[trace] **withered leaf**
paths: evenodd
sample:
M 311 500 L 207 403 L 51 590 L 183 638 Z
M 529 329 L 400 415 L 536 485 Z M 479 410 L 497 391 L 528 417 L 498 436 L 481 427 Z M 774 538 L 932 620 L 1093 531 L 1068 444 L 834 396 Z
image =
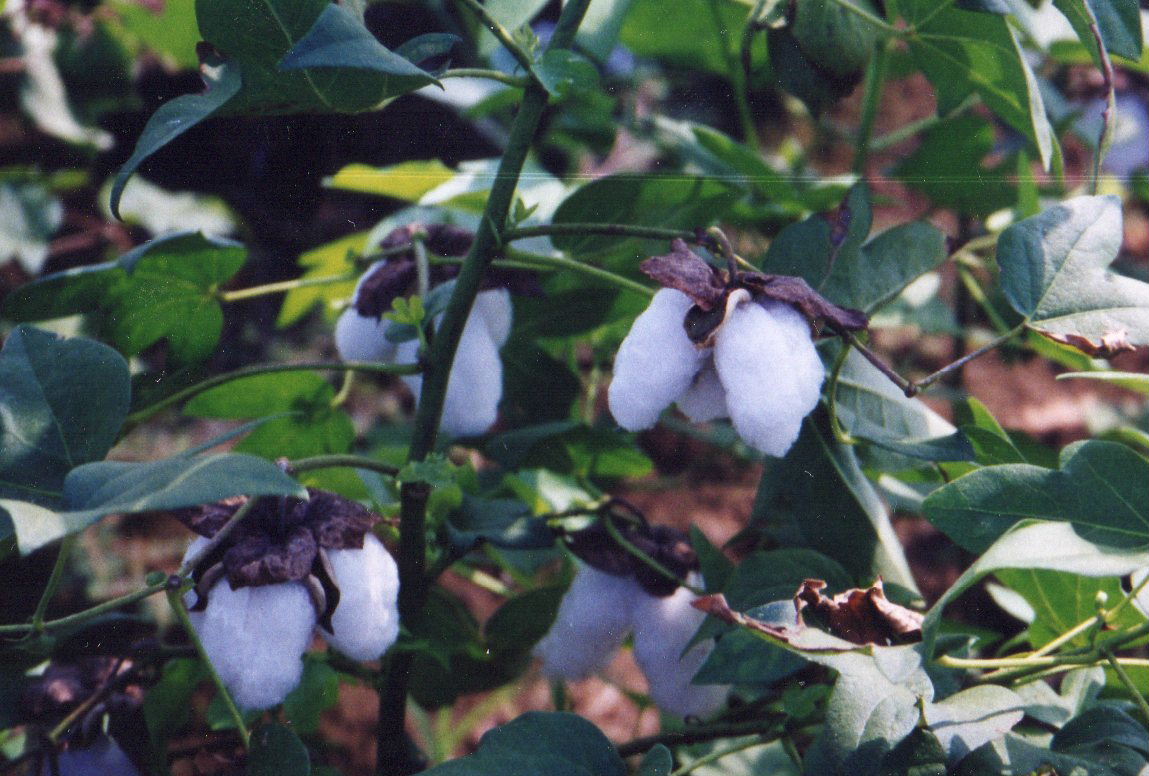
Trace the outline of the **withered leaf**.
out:
M 393 300 L 406 295 L 417 275 L 416 265 L 413 259 L 402 258 L 391 260 L 373 270 L 364 278 L 354 301 L 355 308 L 361 316 L 379 318 L 391 309 Z
M 891 602 L 885 596 L 881 579 L 868 589 L 850 589 L 829 599 L 821 591 L 827 586 L 823 580 L 807 579 L 799 589 L 794 599 L 800 618 L 812 614 L 834 635 L 856 644 L 892 645 L 909 643 L 921 640 L 923 615 Z
M 721 308 L 726 292 L 726 284 L 722 273 L 708 264 L 700 257 L 689 249 L 683 240 L 676 239 L 672 241 L 670 254 L 648 258 L 640 264 L 640 269 L 662 286 L 679 290 L 688 296 L 704 311 Z
M 868 316 L 860 311 L 835 305 L 816 291 L 802 278 L 784 275 L 775 275 L 753 272 L 739 272 L 736 281 L 756 296 L 787 303 L 798 309 L 813 323 L 823 323 L 836 332 L 865 330 L 869 323 Z
M 633 576 L 645 591 L 656 597 L 665 597 L 673 594 L 679 587 L 678 583 L 666 578 L 619 545 L 600 521 L 585 529 L 568 534 L 566 538 L 569 547 L 576 556 L 597 569 L 616 576 Z M 681 581 L 691 572 L 700 569 L 698 557 L 685 534 L 669 526 L 618 520 L 615 524 L 621 535 L 633 545 L 673 574 Z M 607 516 L 602 519 L 613 519 Z
M 1128 336 L 1128 331 L 1124 329 L 1111 330 L 1104 333 L 1099 342 L 1078 334 L 1049 332 L 1037 327 L 1038 331 L 1045 336 L 1057 342 L 1068 345 L 1096 358 L 1108 358 L 1123 352 L 1128 352 L 1136 350 L 1136 346 L 1131 343 Z
M 296 526 L 283 541 L 277 542 L 264 533 L 251 530 L 243 531 L 242 527 L 235 532 L 245 534 L 224 555 L 223 562 L 228 580 L 233 587 L 267 585 L 304 579 L 310 574 L 318 548 L 314 535 L 304 526 Z
M 310 499 L 306 504 L 307 523 L 311 526 L 319 546 L 329 549 L 363 548 L 364 535 L 381 518 L 357 502 L 342 497 L 333 493 L 313 489 L 309 489 Z

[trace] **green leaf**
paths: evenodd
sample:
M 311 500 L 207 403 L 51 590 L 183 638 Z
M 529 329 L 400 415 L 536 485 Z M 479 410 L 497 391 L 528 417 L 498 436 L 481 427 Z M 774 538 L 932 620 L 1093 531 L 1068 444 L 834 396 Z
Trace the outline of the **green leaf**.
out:
M 879 446 L 908 456 L 937 461 L 957 461 L 972 460 L 974 452 L 968 440 L 949 423 L 920 400 L 909 398 L 855 349 L 851 349 L 839 373 L 835 396 L 838 418 L 845 430 L 852 436 L 870 441 Z
M 900 6 L 916 29 L 907 39 L 915 61 L 937 90 L 938 114 L 944 115 L 958 107 L 972 94 L 978 93 L 993 112 L 1030 140 L 1038 151 L 1044 168 L 1049 169 L 1054 157 L 1060 155 L 1035 78 L 1022 53 L 1014 32 L 1004 17 L 949 8 L 939 11 L 935 0 L 910 0 Z
M 1104 544 L 1139 548 L 1149 546 L 1149 461 L 1122 444 L 1095 440 L 1072 444 L 1062 450 L 1058 471 L 1028 464 L 1008 464 L 986 467 L 969 473 L 933 492 L 923 504 L 925 516 L 959 545 L 973 552 L 982 552 L 1022 518 L 1067 521 L 1084 539 Z
M 61 202 L 44 186 L 34 182 L 2 181 L 0 185 L 0 263 L 15 257 L 28 273 L 35 275 L 39 273 L 48 256 L 49 240 L 62 225 L 64 212 Z
M 855 90 L 859 79 L 857 74 L 840 77 L 819 68 L 817 64 L 807 56 L 799 41 L 790 28 L 774 29 L 767 29 L 768 52 L 770 68 L 779 88 L 801 100 L 812 114 L 818 116 Z
M 924 222 L 912 222 L 887 230 L 865 243 L 872 221 L 869 191 L 865 184 L 859 184 L 851 189 L 841 210 L 835 217 L 845 228 L 843 234 L 835 235 L 826 215 L 818 214 L 783 229 L 771 244 L 762 262 L 763 272 L 803 277 L 812 287 L 837 304 L 870 312 L 893 299 L 912 281 L 941 264 L 947 255 L 944 235 L 935 227 Z
M 409 202 L 417 202 L 427 193 L 454 178 L 457 172 L 436 159 L 403 162 L 379 168 L 357 163 L 344 166 L 333 176 L 324 180 L 324 186 L 331 188 L 393 198 Z
M 543 776 L 624 776 L 628 770 L 611 743 L 592 723 L 575 714 L 560 712 L 528 712 L 506 724 L 495 728 L 482 736 L 477 753 L 428 769 L 425 773 L 429 776 Z
M 292 289 L 286 294 L 276 322 L 277 327 L 284 328 L 297 322 L 316 305 L 322 305 L 325 317 L 333 322 L 337 314 L 335 303 L 348 299 L 352 296 L 356 283 L 354 257 L 361 255 L 365 249 L 369 232 L 357 232 L 317 247 L 300 255 L 298 263 L 306 269 L 300 279 L 305 280 L 343 275 L 353 275 L 346 280 L 334 283 Z
M 1103 43 L 1108 52 L 1135 61 L 1140 59 L 1143 46 L 1141 17 L 1137 0 L 1054 0 L 1054 4 L 1069 20 L 1083 45 L 1089 50 L 1096 64 L 1100 64 L 1096 42 L 1091 26 L 1095 20 Z
M 623 24 L 634 0 L 594 0 L 589 6 L 579 27 L 576 39 L 579 49 L 587 52 L 598 61 L 606 61 L 617 44 Z
M 545 468 L 558 473 L 582 477 L 602 478 L 640 477 L 651 472 L 654 465 L 649 458 L 634 446 L 631 435 L 604 428 L 589 427 L 570 421 L 558 421 L 531 426 L 500 434 L 488 441 L 485 447 L 486 454 L 508 469 L 523 468 Z
M 1011 733 L 1003 738 L 984 746 L 963 761 L 957 771 L 957 776 L 982 776 L 989 774 L 1023 775 L 1052 772 L 1072 776 L 1137 776 L 1145 772 L 1146 760 L 1144 756 L 1125 746 L 1104 744 L 1095 748 L 1075 749 L 1071 752 L 1059 752 L 1050 749 L 1046 741 Z
M 537 549 L 552 547 L 557 537 L 544 520 L 536 519 L 529 506 L 520 501 L 512 499 L 496 499 L 490 500 L 464 495 L 461 506 L 449 515 L 447 525 L 451 543 L 461 551 L 469 551 L 481 541 L 486 541 L 498 547 L 514 549 Z
M 291 723 L 292 729 L 303 735 L 314 734 L 318 729 L 322 712 L 338 703 L 339 673 L 326 662 L 312 655 L 304 655 L 304 671 L 299 684 L 286 698 L 283 703 L 284 721 Z
M 1098 743 L 1119 744 L 1135 750 L 1145 755 L 1149 755 L 1149 733 L 1144 726 L 1123 710 L 1113 706 L 1096 706 L 1083 712 L 1068 722 L 1054 734 L 1050 747 L 1056 751 L 1071 752 L 1077 748 Z
M 952 695 L 937 703 L 925 703 L 924 715 L 931 730 L 948 756 L 950 762 L 955 762 L 984 744 L 999 738 L 1009 731 L 1023 718 L 1025 703 L 1015 692 L 1003 687 L 991 685 L 970 688 Z
M 129 409 L 130 381 L 127 363 L 118 353 L 104 345 L 85 339 L 66 340 L 40 330 L 20 325 L 8 337 L 0 354 L 0 496 L 48 505 L 57 504 L 63 495 L 65 476 L 76 466 L 103 458 L 114 443 Z
M 869 582 L 879 573 L 884 579 L 912 590 L 916 587 L 884 506 L 860 468 L 854 451 L 834 440 L 824 413 L 817 411 L 804 424 L 798 440 L 784 459 L 768 463 L 760 484 L 751 517 L 752 523 L 787 546 L 812 548 L 836 560 L 859 582 Z
M 700 565 L 700 572 L 706 582 L 708 590 L 722 590 L 736 568 L 734 564 L 720 549 L 710 542 L 708 538 L 696 525 L 692 524 L 690 528 L 690 542 L 698 557 Z
M 239 68 L 229 62 L 203 70 L 206 89 L 203 93 L 178 97 L 164 104 L 152 115 L 140 136 L 131 155 L 116 174 L 110 197 L 110 205 L 113 216 L 120 219 L 119 200 L 128 180 L 146 159 L 187 131 L 216 113 L 239 93 L 243 84 Z
M 1077 574 L 1090 577 L 1110 577 L 1126 575 L 1149 565 L 1149 550 L 1099 545 L 1082 538 L 1069 523 L 1059 522 L 1025 521 L 1010 529 L 987 549 L 946 592 L 927 613 L 923 627 L 927 648 L 931 644 L 945 607 L 987 574 L 1003 569 L 1046 569 Z
M 1003 584 L 1021 595 L 1034 611 L 1035 618 L 1024 634 L 1034 648 L 1041 647 L 1097 613 L 1096 604 L 1098 594 L 1105 593 L 1111 605 L 1123 597 L 1124 593 L 1119 578 L 1096 578 L 1062 572 L 1037 569 L 1014 569 L 1000 571 L 995 574 Z M 1124 607 L 1112 625 L 1117 628 L 1134 626 L 1144 619 L 1133 607 Z M 1071 646 L 1089 646 L 1089 636 L 1084 634 L 1069 642 Z
M 169 739 L 188 722 L 192 705 L 192 697 L 200 683 L 209 677 L 204 663 L 198 659 L 178 658 L 165 662 L 158 682 L 150 687 L 144 698 L 142 709 L 150 740 L 153 768 L 159 773 L 167 773 L 167 763 L 166 752 Z
M 281 724 L 271 723 L 259 727 L 252 732 L 248 753 L 247 776 L 308 776 L 311 772 L 310 758 L 306 747 L 296 734 L 289 728 Z
M 673 755 L 664 744 L 656 744 L 642 759 L 637 776 L 669 776 L 674 765 Z
M 916 728 L 883 757 L 875 776 L 946 776 L 946 751 L 932 732 L 920 728 Z
M 957 413 L 963 434 L 969 439 L 975 452 L 976 461 L 983 465 L 993 465 L 1013 463 L 1028 463 L 1007 433 L 984 404 L 974 397 L 968 397 L 964 404 L 959 406 Z
M 1149 397 L 1149 374 L 1132 372 L 1101 371 L 1097 372 L 1080 372 L 1064 373 L 1057 376 L 1057 380 L 1068 379 L 1091 379 L 1110 383 L 1126 389 Z
M 739 37 L 729 32 L 741 30 L 746 22 L 751 4 L 727 0 L 675 0 L 674 19 L 691 21 L 688 23 L 668 23 L 667 7 L 663 0 L 633 0 L 622 26 L 621 42 L 636 55 L 663 60 L 692 69 L 727 75 L 729 67 L 728 52 L 733 53 Z M 765 47 L 759 43 L 752 48 L 753 64 L 757 67 L 765 63 Z
M 306 498 L 306 491 L 277 466 L 260 458 L 234 453 L 197 457 L 177 457 L 144 463 L 104 462 L 88 463 L 73 469 L 64 480 L 64 510 L 56 511 L 26 502 L 0 498 L 0 510 L 6 511 L 13 523 L 20 553 L 26 554 L 65 535 L 84 529 L 90 524 L 111 514 L 128 514 L 179 508 L 207 503 L 238 495 L 287 495 Z
M 569 95 L 594 89 L 598 83 L 598 72 L 596 67 L 585 57 L 575 52 L 564 49 L 548 50 L 532 68 L 532 72 L 553 98 L 561 99 Z
M 1121 201 L 1113 196 L 1088 196 L 1067 200 L 1005 229 L 998 242 L 997 257 L 1001 272 L 1001 286 L 1012 307 L 1025 318 L 1027 324 L 1042 333 L 1089 352 L 1103 353 L 1126 345 L 1149 345 L 1149 284 L 1116 274 L 1107 269 L 1120 249 L 1122 237 Z
M 824 2 L 803 2 L 794 4 L 793 17 L 789 28 L 807 57 L 819 68 L 840 77 L 850 77 L 865 68 L 880 32 L 872 23 L 847 8 L 836 3 Z M 842 0 L 846 4 L 880 18 L 877 8 L 868 0 Z

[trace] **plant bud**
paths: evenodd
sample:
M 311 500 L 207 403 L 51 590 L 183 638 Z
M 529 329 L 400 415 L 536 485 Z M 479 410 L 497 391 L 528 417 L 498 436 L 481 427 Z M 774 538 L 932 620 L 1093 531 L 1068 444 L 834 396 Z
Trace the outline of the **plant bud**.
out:
M 542 673 L 548 678 L 573 680 L 582 679 L 604 668 L 625 639 L 631 628 L 631 615 L 634 603 L 643 593 L 633 578 L 612 575 L 586 565 L 580 565 L 570 587 L 562 599 L 555 621 L 547 635 L 535 646 L 534 654 L 543 660 Z
M 399 581 L 396 563 L 381 542 L 372 534 L 365 534 L 363 549 L 343 549 L 326 551 L 341 598 L 332 618 L 333 633 L 322 630 L 323 636 L 331 646 L 352 659 L 363 661 L 377 659 L 396 641 L 399 631 L 399 617 L 397 607 Z
M 648 307 L 636 320 L 620 347 L 615 359 L 613 376 L 608 393 L 608 402 L 612 415 L 623 428 L 633 431 L 645 429 L 654 425 L 663 410 L 686 393 L 706 361 L 707 353 L 697 349 L 687 336 L 683 325 L 686 314 L 693 305 L 692 300 L 681 291 L 665 288 L 659 290 Z

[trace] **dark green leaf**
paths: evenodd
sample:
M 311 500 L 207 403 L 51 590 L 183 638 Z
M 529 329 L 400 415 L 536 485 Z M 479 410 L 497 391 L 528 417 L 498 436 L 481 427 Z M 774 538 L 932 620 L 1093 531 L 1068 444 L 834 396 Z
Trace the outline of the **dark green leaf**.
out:
M 820 114 L 851 93 L 860 79 L 860 74 L 853 73 L 842 78 L 822 69 L 806 55 L 799 40 L 789 28 L 769 29 L 767 33 L 769 62 L 778 87 L 801 100 L 814 115 Z
M 643 758 L 636 776 L 669 776 L 674 765 L 673 755 L 664 744 L 656 744 Z
M 699 559 L 701 573 L 709 591 L 721 590 L 725 587 L 731 575 L 735 570 L 735 565 L 719 548 L 712 544 L 703 532 L 693 523 L 690 528 L 690 536 L 691 544 Z
M 143 702 L 143 712 L 150 738 L 153 766 L 158 772 L 167 773 L 167 759 L 166 755 L 168 742 L 186 723 L 190 714 L 192 697 L 200 682 L 209 678 L 204 663 L 197 659 L 180 658 L 165 662 L 158 682 L 149 688 Z
M 1055 773 L 1070 776 L 1138 776 L 1145 772 L 1146 760 L 1140 753 L 1119 744 L 1105 744 L 1076 748 L 1071 752 L 1053 751 L 1042 739 L 1033 739 L 1012 733 L 999 740 L 984 746 L 962 761 L 956 776 L 984 776 L 1002 774 L 1021 776 L 1036 773 Z
M 516 336 L 511 338 L 501 352 L 504 368 L 504 393 L 502 411 L 515 426 L 566 420 L 570 415 L 571 408 L 582 388 L 579 379 L 566 364 L 552 357 L 530 340 Z
M 805 421 L 798 440 L 784 459 L 770 462 L 763 475 L 751 518 L 755 525 L 788 546 L 813 548 L 842 564 L 857 581 L 868 582 L 878 573 L 887 581 L 916 590 L 899 541 L 894 533 L 884 506 L 859 466 L 854 451 L 834 440 L 823 412 L 817 412 Z
M 1149 545 L 1149 461 L 1122 444 L 1094 440 L 1073 444 L 1062 450 L 1059 471 L 1026 464 L 1009 464 L 986 467 L 967 474 L 933 492 L 924 503 L 925 516 L 960 545 L 973 552 L 982 552 L 1019 520 L 1026 518 L 1068 521 L 1084 539 L 1104 544 L 1138 548 Z
M 462 39 L 457 36 L 449 33 L 426 33 L 406 41 L 395 50 L 395 54 L 411 63 L 418 65 L 427 60 L 447 54 Z
M 626 47 L 639 56 L 661 59 L 690 68 L 726 75 L 729 68 L 729 60 L 726 53 L 729 31 L 742 30 L 748 15 L 748 6 L 735 0 L 677 0 L 674 10 L 676 19 L 690 20 L 690 23 L 668 23 L 667 6 L 663 0 L 633 0 L 622 26 L 621 41 Z M 765 49 L 760 43 L 752 49 L 754 65 L 762 65 L 765 60 Z
M 111 192 L 110 204 L 113 215 L 119 218 L 119 201 L 129 178 L 147 158 L 193 127 L 215 114 L 226 104 L 239 93 L 243 84 L 239 68 L 229 63 L 223 63 L 215 67 L 204 69 L 204 78 L 207 88 L 203 94 L 180 96 L 163 105 L 152 115 L 139 138 L 131 155 L 117 173 Z
M 0 509 L 6 511 L 13 522 L 20 553 L 26 554 L 60 537 L 79 530 L 108 515 L 156 511 L 198 505 L 237 495 L 287 495 L 306 497 L 303 488 L 275 465 L 262 459 L 242 454 L 226 454 L 198 457 L 177 457 L 144 463 L 106 462 L 88 463 L 73 469 L 64 480 L 64 510 L 55 511 L 28 502 L 0 499 Z
M 997 257 L 1001 270 L 1001 286 L 1012 307 L 1036 330 L 1089 352 L 1102 353 L 1128 346 L 1149 344 L 1149 284 L 1113 273 L 1108 268 L 1120 249 L 1122 237 L 1121 201 L 1110 195 L 1070 199 L 1007 228 L 998 241 Z
M 883 757 L 875 776 L 946 776 L 946 753 L 935 735 L 927 730 L 916 728 Z
M 1104 705 L 1090 708 L 1065 724 L 1054 736 L 1050 747 L 1056 751 L 1073 752 L 1075 748 L 1098 743 L 1108 743 L 1124 745 L 1149 757 L 1149 733 L 1144 726 L 1124 711 L 1114 706 Z
M 546 52 L 532 68 L 533 73 L 552 96 L 560 99 L 570 94 L 594 89 L 598 82 L 598 70 L 586 57 L 566 49 L 554 49 Z
M 550 548 L 555 542 L 555 534 L 546 524 L 544 520 L 536 519 L 528 505 L 513 499 L 488 500 L 464 495 L 462 505 L 449 516 L 447 526 L 453 544 L 462 550 L 468 550 L 481 541 L 488 541 L 496 546 L 514 549 Z
M 957 409 L 957 418 L 961 424 L 961 430 L 973 446 L 976 461 L 983 465 L 990 465 L 1027 462 L 1010 437 L 984 405 L 973 396 Z
M 0 354 L 0 496 L 47 504 L 60 503 L 66 474 L 78 465 L 103 458 L 114 443 L 129 408 L 130 380 L 127 364 L 116 351 L 92 340 L 66 340 L 40 330 L 20 325 L 9 336 Z
M 290 728 L 273 723 L 260 726 L 252 732 L 248 755 L 247 776 L 308 776 L 311 771 L 310 759 L 306 746 Z
M 615 302 L 619 293 L 617 289 L 595 287 L 591 286 L 569 291 L 564 291 L 542 297 L 515 297 L 514 313 L 516 336 L 532 338 L 545 337 L 563 337 L 588 332 L 617 318 Z
M 998 739 L 1014 727 L 1024 716 L 1024 701 L 1014 692 L 1006 688 L 993 685 L 984 685 L 970 688 L 950 696 L 937 703 L 925 703 L 924 714 L 931 730 L 948 756 L 950 762 L 956 762 L 985 743 Z
M 429 776 L 553 776 L 624 776 L 628 770 L 611 743 L 592 723 L 577 715 L 569 713 L 529 712 L 506 724 L 495 728 L 483 736 L 475 754 L 424 771 Z
M 339 674 L 324 661 L 308 654 L 304 659 L 304 670 L 300 683 L 285 699 L 283 705 L 284 721 L 291 723 L 292 729 L 303 735 L 313 734 L 318 730 L 321 714 L 338 702 Z

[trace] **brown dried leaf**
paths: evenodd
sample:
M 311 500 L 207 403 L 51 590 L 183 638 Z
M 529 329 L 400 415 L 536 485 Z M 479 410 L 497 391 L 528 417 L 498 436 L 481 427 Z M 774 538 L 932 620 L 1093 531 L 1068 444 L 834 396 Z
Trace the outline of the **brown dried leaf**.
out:
M 816 291 L 801 277 L 745 272 L 739 272 L 736 281 L 749 290 L 756 296 L 787 303 L 801 311 L 812 324 L 825 324 L 835 331 L 856 331 L 865 329 L 869 322 L 867 315 L 860 311 L 835 305 Z
M 704 311 L 721 308 L 726 291 L 726 282 L 721 272 L 707 264 L 701 257 L 691 251 L 680 238 L 672 241 L 670 254 L 648 258 L 640 264 L 640 269 L 662 286 L 679 290 L 688 296 Z
M 391 260 L 372 271 L 364 278 L 354 301 L 354 307 L 361 316 L 379 318 L 391 309 L 394 300 L 407 294 L 417 275 L 416 265 L 413 259 L 400 258 Z
M 291 530 L 285 540 L 276 542 L 268 534 L 254 530 L 243 524 L 234 533 L 243 535 L 224 555 L 223 564 L 232 587 L 267 585 L 302 580 L 310 574 L 318 548 L 314 535 L 305 526 L 297 526 Z
M 813 613 L 825 624 L 831 634 L 856 644 L 873 644 L 886 646 L 921 641 L 923 615 L 889 601 L 884 594 L 883 584 L 880 579 L 867 589 L 850 589 L 829 599 L 820 592 L 827 586 L 823 580 L 807 579 L 795 595 L 794 601 L 800 617 Z
M 645 591 L 656 597 L 665 597 L 673 594 L 680 585 L 654 570 L 617 543 L 600 521 L 587 528 L 568 534 L 566 538 L 572 553 L 593 567 L 612 575 L 627 577 L 633 576 Z M 615 524 L 624 538 L 682 581 L 692 572 L 700 568 L 698 557 L 685 534 L 669 526 L 618 520 Z
M 381 518 L 359 503 L 330 492 L 309 489 L 310 499 L 305 505 L 305 521 L 311 528 L 320 547 L 328 549 L 362 549 L 364 536 Z
M 1043 335 L 1057 342 L 1068 345 L 1096 358 L 1108 358 L 1123 352 L 1128 352 L 1136 350 L 1136 346 L 1131 343 L 1128 336 L 1128 331 L 1124 329 L 1111 330 L 1104 333 L 1098 342 L 1081 335 L 1065 333 L 1058 333 L 1041 330 L 1039 326 L 1037 330 Z

